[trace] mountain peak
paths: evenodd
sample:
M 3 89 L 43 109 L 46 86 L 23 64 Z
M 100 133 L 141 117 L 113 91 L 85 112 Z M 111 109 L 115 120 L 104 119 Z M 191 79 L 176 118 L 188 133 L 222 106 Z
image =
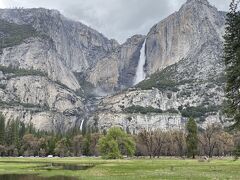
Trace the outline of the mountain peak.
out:
M 212 9 L 214 11 L 218 11 L 217 8 L 211 5 L 208 0 L 186 0 L 188 1 L 184 4 L 183 5 L 181 9 L 180 10 L 180 11 L 183 10 L 191 8 L 196 8 L 200 10 L 201 11 L 200 9 L 204 8 L 205 9 Z
M 187 0 L 187 1 L 184 5 L 183 3 L 183 7 L 186 6 L 191 7 L 192 6 L 196 7 L 197 6 L 202 6 L 203 7 L 204 6 L 209 8 L 213 8 L 217 9 L 211 5 L 208 0 Z
M 208 0 L 187 0 L 187 3 L 200 3 L 209 4 Z

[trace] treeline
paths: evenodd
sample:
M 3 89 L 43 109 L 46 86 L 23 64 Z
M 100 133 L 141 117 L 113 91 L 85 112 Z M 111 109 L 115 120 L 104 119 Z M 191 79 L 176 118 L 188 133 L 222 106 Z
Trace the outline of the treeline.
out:
M 36 29 L 30 25 L 25 25 L 27 24 L 20 25 L 15 23 L 11 23 L 7 21 L 0 19 L 0 54 L 1 54 L 3 49 L 6 48 L 21 44 L 23 41 L 29 38 L 34 37 L 39 37 L 42 39 L 47 39 L 51 41 L 52 41 L 52 39 L 44 33 L 36 31 Z
M 5 74 L 15 74 L 10 77 L 13 77 L 26 76 L 30 75 L 35 76 L 43 76 L 47 77 L 47 74 L 39 70 L 29 69 L 18 68 L 11 65 L 7 67 L 8 66 L 4 66 L 0 65 L 0 71 L 1 71 Z
M 0 113 L 0 156 L 23 156 L 27 157 L 34 156 L 45 157 L 49 155 L 62 157 L 75 156 L 102 156 L 109 159 L 121 158 L 124 156 L 148 156 L 152 157 L 169 156 L 189 157 L 202 156 L 206 156 L 210 157 L 215 156 L 230 156 L 239 153 L 235 150 L 240 148 L 240 134 L 231 134 L 223 130 L 221 126 L 215 125 L 208 126 L 205 130 L 198 130 L 194 120 L 192 121 L 189 120 L 190 127 L 187 127 L 187 131 L 175 130 L 168 131 L 156 130 L 142 130 L 139 134 L 135 135 L 128 134 L 119 128 L 113 128 L 103 134 L 97 133 L 90 133 L 82 134 L 80 130 L 76 129 L 70 130 L 64 134 L 60 134 L 38 131 L 31 125 L 26 125 L 19 121 L 10 121 L 6 124 L 4 116 Z
M 219 125 L 213 124 L 208 126 L 205 130 L 197 128 L 196 122 L 192 119 L 190 119 L 187 124 L 186 131 L 178 130 L 163 131 L 159 130 L 149 131 L 144 130 L 140 134 L 136 136 L 137 144 L 137 150 L 136 155 L 141 156 L 159 157 L 162 156 L 171 156 L 186 157 L 205 156 L 209 157 L 218 156 L 220 157 L 225 156 L 238 156 L 239 154 L 240 133 L 232 134 L 227 132 Z
M 96 150 L 96 146 L 100 136 L 101 135 L 96 133 L 83 135 L 81 134 L 80 130 L 74 128 L 65 133 L 59 133 L 39 131 L 34 128 L 32 124 L 26 125 L 22 122 L 16 120 L 8 121 L 6 124 L 5 117 L 0 113 L 0 156 L 23 156 L 27 157 L 34 156 L 44 157 L 49 155 L 60 156 L 78 156 L 83 155 L 88 156 L 99 155 Z

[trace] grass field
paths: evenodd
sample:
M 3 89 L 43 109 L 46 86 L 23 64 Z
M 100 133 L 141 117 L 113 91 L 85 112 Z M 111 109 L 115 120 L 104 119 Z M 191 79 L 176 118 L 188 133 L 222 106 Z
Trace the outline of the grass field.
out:
M 180 179 L 199 180 L 208 179 L 212 179 L 216 180 L 221 179 L 231 179 L 236 180 L 240 179 L 240 161 L 234 161 L 231 159 L 217 160 L 213 160 L 209 162 L 200 162 L 197 160 L 182 160 L 166 158 L 150 160 L 104 160 L 96 158 L 55 158 L 51 159 L 43 158 L 0 158 L 0 174 L 37 174 L 44 177 L 59 176 L 64 176 L 77 177 L 78 179 L 109 180 L 141 180 L 139 179 L 149 180 L 170 179 L 168 180 Z M 50 162 L 57 163 L 94 165 L 94 166 L 86 170 L 80 170 L 72 171 L 74 170 L 49 169 L 39 168 L 38 166 L 42 166 Z

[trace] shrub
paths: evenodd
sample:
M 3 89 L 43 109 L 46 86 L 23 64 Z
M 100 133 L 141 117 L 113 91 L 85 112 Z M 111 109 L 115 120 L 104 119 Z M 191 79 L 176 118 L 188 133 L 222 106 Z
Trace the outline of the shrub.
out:
M 144 81 L 140 82 L 137 86 L 137 87 L 142 89 L 144 90 L 148 90 L 153 88 L 153 87 L 158 89 L 161 90 L 168 90 L 176 92 L 180 90 L 176 87 L 180 84 L 178 82 L 172 79 L 170 79 L 176 70 L 176 66 L 175 65 L 171 65 L 173 66 L 170 66 L 160 72 L 157 72 L 150 76 L 150 78 Z
M 32 109 L 37 109 L 35 110 L 36 112 L 40 111 L 38 112 L 45 111 L 49 111 L 50 109 L 50 107 L 46 104 L 43 106 L 42 106 L 38 104 L 23 103 L 18 101 L 8 101 L 10 102 L 0 100 L 0 107 L 8 107 L 21 106 L 25 108 Z
M 0 20 L 0 31 L 2 35 L 1 37 L 0 35 L 0 50 L 4 48 L 10 47 L 21 44 L 23 40 L 28 39 L 26 38 L 38 36 L 40 35 L 32 26 L 28 25 L 19 25 L 14 23 L 10 23 L 4 20 Z
M 28 75 L 37 76 L 46 76 L 48 75 L 44 72 L 38 70 L 30 69 L 23 69 L 11 66 L 1 66 L 0 64 L 0 71 L 1 71 L 5 74 L 10 74 L 10 73 L 14 74 L 15 77 L 22 76 L 30 76 Z
M 136 105 L 132 106 L 131 106 L 124 109 L 124 112 L 129 113 L 139 113 L 143 114 L 154 113 L 162 113 L 164 112 L 160 109 L 157 109 L 150 106 L 148 107 L 137 106 L 139 105 L 135 106 Z
M 196 118 L 205 116 L 208 113 L 212 112 L 216 112 L 220 109 L 219 108 L 218 106 L 211 105 L 207 107 L 206 107 L 202 105 L 201 106 L 193 107 L 186 107 L 186 108 L 181 110 L 181 113 L 183 117 L 191 117 Z
M 177 110 L 173 108 L 169 109 L 164 112 L 166 112 L 174 114 L 178 114 L 179 113 L 178 110 Z
M 114 127 L 116 128 L 111 128 L 106 135 L 99 139 L 99 149 L 102 156 L 107 159 L 117 159 L 122 158 L 123 155 L 132 156 L 134 155 L 135 151 L 135 143 L 131 137 L 129 135 L 119 128 Z

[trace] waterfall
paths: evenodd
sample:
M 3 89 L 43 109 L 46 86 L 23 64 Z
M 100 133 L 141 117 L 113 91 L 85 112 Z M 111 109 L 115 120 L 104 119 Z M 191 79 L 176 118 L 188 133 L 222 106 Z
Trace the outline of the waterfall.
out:
M 83 128 L 84 119 L 83 119 L 80 126 L 80 129 L 82 132 Z
M 146 62 L 145 50 L 146 40 L 145 40 L 143 44 L 140 52 L 140 56 L 138 64 L 136 73 L 134 81 L 134 85 L 135 85 L 144 80 L 146 76 L 145 72 L 144 71 L 144 66 Z

